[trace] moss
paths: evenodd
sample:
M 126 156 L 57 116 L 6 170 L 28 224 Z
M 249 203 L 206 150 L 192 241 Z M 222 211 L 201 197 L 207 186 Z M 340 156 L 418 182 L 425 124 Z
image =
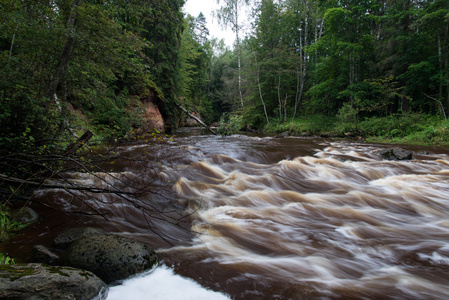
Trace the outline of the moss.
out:
M 78 274 L 86 279 L 86 280 L 92 277 L 93 277 L 92 273 L 90 273 L 86 271 L 85 272 L 81 272 Z
M 28 276 L 36 274 L 38 272 L 34 269 L 36 268 L 28 267 L 17 267 L 17 265 L 13 266 L 9 265 L 0 265 L 0 277 L 4 278 L 8 278 L 12 281 L 14 281 L 21 278 L 25 276 Z
M 64 273 L 63 270 L 71 270 L 69 269 L 64 267 L 60 267 L 57 266 L 53 267 L 48 267 L 49 274 L 50 273 L 57 274 L 63 276 L 70 277 L 70 274 Z

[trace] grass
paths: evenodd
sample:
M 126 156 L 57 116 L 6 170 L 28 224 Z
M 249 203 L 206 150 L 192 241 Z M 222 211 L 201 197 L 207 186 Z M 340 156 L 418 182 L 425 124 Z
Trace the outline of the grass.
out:
M 319 135 L 328 132 L 334 131 L 336 122 L 336 118 L 322 115 L 315 115 L 307 117 L 303 117 L 293 120 L 285 122 L 272 121 L 267 125 L 265 126 L 264 131 L 271 133 L 278 133 L 287 132 L 291 135 Z
M 268 133 L 278 133 L 287 132 L 291 135 L 327 135 L 344 137 L 347 136 L 357 136 L 362 137 L 369 142 L 376 142 L 400 144 L 434 145 L 445 146 L 449 145 L 449 122 L 438 117 L 422 114 L 396 114 L 385 117 L 376 117 L 366 118 L 356 124 L 354 123 L 343 122 L 334 117 L 330 117 L 319 115 L 304 117 L 286 122 L 272 122 L 263 129 Z

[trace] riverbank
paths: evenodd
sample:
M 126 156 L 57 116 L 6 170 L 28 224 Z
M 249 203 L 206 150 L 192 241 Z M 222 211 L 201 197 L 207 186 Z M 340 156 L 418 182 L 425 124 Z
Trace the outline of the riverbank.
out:
M 374 117 L 355 122 L 343 122 L 337 118 L 317 115 L 310 117 L 305 117 L 281 123 L 277 122 L 272 122 L 264 127 L 264 132 L 275 135 L 312 136 L 318 136 L 344 138 L 357 138 L 362 139 L 368 142 L 378 143 L 419 145 L 434 146 L 449 146 L 449 122 L 438 117 L 420 114 L 397 114 L 386 117 Z

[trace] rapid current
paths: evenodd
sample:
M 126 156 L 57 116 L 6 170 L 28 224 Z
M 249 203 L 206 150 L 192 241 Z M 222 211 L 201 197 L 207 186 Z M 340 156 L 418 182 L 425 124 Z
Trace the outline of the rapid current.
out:
M 121 158 L 112 167 L 114 176 L 101 173 L 94 174 L 125 190 L 132 190 L 132 186 L 117 178 L 133 178 L 132 182 L 150 186 L 153 190 L 139 196 L 140 205 L 103 195 L 82 201 L 62 190 L 49 190 L 36 193 L 37 204 L 33 204 L 47 220 L 26 230 L 11 242 L 9 253 L 19 251 L 25 255 L 31 246 L 38 243 L 45 244 L 66 227 L 91 226 L 137 239 L 155 248 L 162 261 L 162 266 L 151 272 L 111 288 L 108 299 L 124 299 L 122 295 L 128 295 L 130 299 L 415 299 L 449 299 L 449 150 L 443 148 L 405 147 L 415 153 L 411 161 L 390 161 L 382 159 L 378 152 L 389 146 L 366 143 L 316 138 L 277 138 L 240 135 L 224 137 L 201 134 L 193 135 L 181 132 L 172 141 L 164 145 L 141 142 L 117 147 L 115 151 Z M 86 173 L 73 174 L 73 180 L 96 187 L 96 179 Z M 86 215 L 87 203 L 106 213 L 106 218 Z M 60 206 L 60 210 L 46 208 L 42 203 Z M 162 290 L 150 296 L 152 289 L 163 286 Z M 154 212 L 146 214 L 145 207 Z

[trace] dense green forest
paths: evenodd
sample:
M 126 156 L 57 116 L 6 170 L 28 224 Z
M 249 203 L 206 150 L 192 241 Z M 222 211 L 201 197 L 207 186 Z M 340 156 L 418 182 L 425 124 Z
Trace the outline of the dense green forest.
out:
M 244 128 L 313 133 L 322 131 L 353 132 L 364 135 L 394 137 L 419 133 L 430 141 L 436 141 L 434 137 L 447 135 L 446 116 L 449 110 L 449 4 L 447 0 L 425 1 L 398 0 L 388 1 L 222 0 L 216 14 L 219 21 L 233 30 L 236 35 L 235 46 L 230 50 L 222 41 L 210 38 L 204 15 L 192 16 L 183 13 L 184 0 L 149 1 L 145 0 L 0 0 L 0 147 L 3 151 L 42 154 L 58 151 L 71 139 L 88 129 L 103 139 L 126 137 L 142 124 L 141 102 L 153 94 L 169 129 L 179 126 L 182 113 L 175 106 L 180 104 L 200 115 L 208 123 L 220 121 L 236 130 Z M 251 26 L 244 31 L 240 21 L 243 6 L 251 7 L 251 15 L 245 16 Z M 73 111 L 81 111 L 82 117 L 77 116 Z

